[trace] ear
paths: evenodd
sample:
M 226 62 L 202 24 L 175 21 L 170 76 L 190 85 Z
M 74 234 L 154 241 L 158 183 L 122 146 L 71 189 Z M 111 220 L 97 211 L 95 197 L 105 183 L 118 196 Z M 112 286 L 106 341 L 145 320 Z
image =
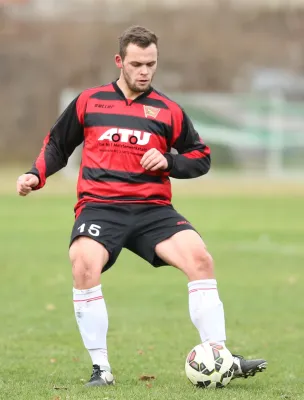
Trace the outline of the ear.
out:
M 121 69 L 122 67 L 122 60 L 120 55 L 118 54 L 116 54 L 115 57 L 115 63 L 117 67 Z

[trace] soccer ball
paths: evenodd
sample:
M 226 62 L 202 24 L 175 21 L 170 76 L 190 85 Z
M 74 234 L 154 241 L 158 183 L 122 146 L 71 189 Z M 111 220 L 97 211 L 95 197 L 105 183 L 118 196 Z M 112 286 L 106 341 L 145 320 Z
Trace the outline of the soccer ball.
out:
M 196 346 L 191 350 L 186 359 L 185 368 L 186 375 L 191 382 L 196 386 L 204 388 L 223 388 L 229 384 L 233 376 L 234 371 L 233 366 L 233 356 L 227 348 L 218 344 L 206 342 Z

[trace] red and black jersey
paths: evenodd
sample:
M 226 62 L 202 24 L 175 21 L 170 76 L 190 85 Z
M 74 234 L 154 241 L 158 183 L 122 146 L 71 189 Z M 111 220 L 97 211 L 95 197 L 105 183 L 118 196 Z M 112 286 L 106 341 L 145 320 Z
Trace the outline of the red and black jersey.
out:
M 126 99 L 116 82 L 106 85 L 86 90 L 73 100 L 54 125 L 45 139 L 41 152 L 29 173 L 37 175 L 40 181 L 37 190 L 45 185 L 46 178 L 66 166 L 69 157 L 77 146 L 83 143 L 82 157 L 77 187 L 78 197 L 77 209 L 87 202 L 113 202 L 171 204 L 171 186 L 169 177 L 184 179 L 197 177 L 208 172 L 210 165 L 210 149 L 203 143 L 188 117 L 180 106 L 152 88 L 133 100 Z M 141 158 L 150 148 L 156 148 L 168 159 L 168 170 L 146 171 L 140 164 Z M 176 149 L 178 154 L 171 154 L 172 147 Z

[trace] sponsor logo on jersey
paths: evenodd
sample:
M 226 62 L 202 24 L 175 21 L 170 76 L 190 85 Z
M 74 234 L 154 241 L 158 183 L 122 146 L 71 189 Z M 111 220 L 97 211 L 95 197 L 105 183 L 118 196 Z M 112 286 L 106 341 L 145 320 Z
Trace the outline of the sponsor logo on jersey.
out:
M 137 130 L 133 130 L 121 128 L 110 128 L 100 136 L 98 140 L 100 141 L 107 140 L 114 142 L 130 143 L 135 145 L 144 145 L 148 144 L 151 136 L 151 133 L 141 131 Z

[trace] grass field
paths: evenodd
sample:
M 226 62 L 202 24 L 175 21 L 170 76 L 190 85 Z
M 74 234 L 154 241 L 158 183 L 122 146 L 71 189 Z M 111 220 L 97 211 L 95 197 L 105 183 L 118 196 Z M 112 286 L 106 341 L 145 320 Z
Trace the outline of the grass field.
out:
M 175 198 L 174 204 L 200 231 L 215 259 L 220 292 L 225 308 L 229 350 L 251 357 L 265 357 L 269 363 L 267 372 L 246 380 L 235 380 L 226 389 L 212 391 L 195 389 L 186 379 L 184 373 L 184 361 L 189 349 L 199 342 L 199 337 L 189 318 L 186 281 L 182 274 L 168 267 L 155 270 L 140 259 L 128 252 L 123 252 L 115 266 L 103 276 L 103 291 L 107 304 L 110 320 L 108 344 L 110 359 L 117 382 L 116 387 L 86 389 L 82 386 L 91 373 L 90 359 L 83 347 L 73 315 L 71 276 L 67 253 L 68 240 L 73 220 L 74 197 L 66 194 L 57 195 L 37 194 L 24 198 L 2 193 L 0 199 L 0 235 L 1 257 L 0 280 L 0 399 L 74 399 L 131 400 L 136 399 L 175 400 L 198 399 L 260 400 L 273 399 L 304 399 L 304 303 L 303 299 L 304 277 L 304 247 L 303 196 L 275 195 L 236 196 L 232 194 L 188 197 L 181 195 Z M 142 374 L 154 375 L 156 379 L 148 382 L 139 379 Z

